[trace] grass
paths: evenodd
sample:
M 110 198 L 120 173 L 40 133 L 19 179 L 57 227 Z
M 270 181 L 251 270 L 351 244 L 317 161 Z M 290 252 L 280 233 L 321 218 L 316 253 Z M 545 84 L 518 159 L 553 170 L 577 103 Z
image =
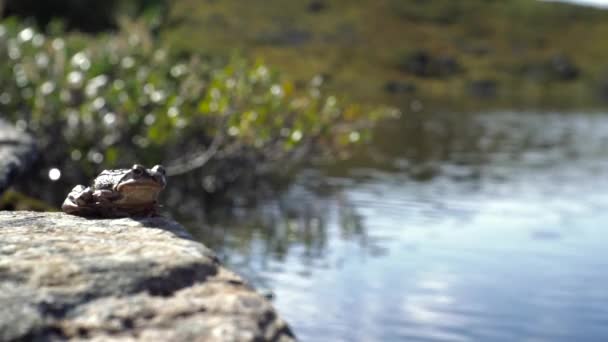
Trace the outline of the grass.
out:
M 211 1 L 177 0 L 172 2 L 167 21 L 162 30 L 162 37 L 175 53 L 182 51 L 196 51 L 212 55 L 227 54 L 237 49 L 252 57 L 262 59 L 280 68 L 296 79 L 307 80 L 318 74 L 330 75 L 330 87 L 364 102 L 401 104 L 408 96 L 387 94 L 384 90 L 387 81 L 409 82 L 416 85 L 416 97 L 435 101 L 447 98 L 460 98 L 467 93 L 471 82 L 478 80 L 492 80 L 499 84 L 499 96 L 523 103 L 533 103 L 549 98 L 562 101 L 565 93 L 576 102 L 597 100 L 597 85 L 608 78 L 608 44 L 603 44 L 608 32 L 608 11 L 557 3 L 550 3 L 533 0 L 470 0 L 464 1 L 442 0 L 345 0 L 321 1 L 321 11 L 309 11 L 309 2 L 272 0 L 253 0 L 244 5 L 238 0 Z M 399 67 L 406 56 L 421 51 L 438 58 L 450 57 L 457 61 L 463 72 L 447 77 L 421 77 L 403 70 Z M 557 57 L 564 57 L 581 72 L 574 80 L 563 80 L 552 75 L 551 60 Z

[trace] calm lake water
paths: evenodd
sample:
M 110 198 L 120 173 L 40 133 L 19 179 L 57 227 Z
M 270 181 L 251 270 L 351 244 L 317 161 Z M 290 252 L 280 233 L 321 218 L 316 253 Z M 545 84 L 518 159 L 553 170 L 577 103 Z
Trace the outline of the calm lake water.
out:
M 291 324 L 298 338 L 306 341 L 608 341 L 608 183 L 608 113 L 571 112 L 567 113 L 496 112 L 475 114 L 445 113 L 412 115 L 380 126 L 381 134 L 374 146 L 350 161 L 300 171 L 295 183 L 280 198 L 251 209 L 235 209 L 217 216 L 210 225 L 190 224 L 190 228 L 200 240 L 214 248 L 225 262 L 257 286 L 273 294 L 276 307 Z

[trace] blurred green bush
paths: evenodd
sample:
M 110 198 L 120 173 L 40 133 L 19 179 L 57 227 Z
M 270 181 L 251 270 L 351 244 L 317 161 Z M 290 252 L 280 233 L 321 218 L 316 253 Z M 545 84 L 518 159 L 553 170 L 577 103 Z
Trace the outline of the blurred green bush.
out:
M 64 171 L 90 177 L 102 168 L 130 165 L 135 161 L 146 164 L 165 163 L 172 175 L 196 171 L 218 175 L 214 179 L 246 172 L 250 173 L 280 163 L 282 167 L 310 156 L 312 151 L 340 153 L 350 145 L 367 139 L 372 121 L 383 115 L 383 111 L 366 112 L 356 105 L 342 105 L 332 96 L 323 96 L 321 89 L 321 78 L 316 78 L 300 89 L 261 63 L 251 63 L 237 56 L 225 62 L 201 57 L 174 58 L 169 51 L 152 38 L 146 25 L 140 22 L 123 22 L 118 34 L 94 36 L 63 32 L 60 25 L 51 25 L 53 34 L 46 35 L 15 20 L 6 20 L 0 24 L 0 114 L 33 133 L 46 153 L 45 158 Z M 222 184 L 203 182 L 207 191 L 217 190 Z

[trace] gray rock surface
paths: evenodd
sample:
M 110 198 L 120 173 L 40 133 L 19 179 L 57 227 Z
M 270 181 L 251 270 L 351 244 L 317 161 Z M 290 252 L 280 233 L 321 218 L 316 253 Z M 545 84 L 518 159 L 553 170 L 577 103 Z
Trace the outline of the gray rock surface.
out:
M 6 189 L 15 176 L 24 171 L 34 160 L 36 156 L 36 149 L 34 141 L 29 135 L 16 129 L 15 127 L 0 119 L 0 194 Z
M 40 340 L 149 341 L 293 341 L 294 337 L 286 323 L 280 319 L 269 301 L 257 293 L 235 274 L 221 266 L 212 252 L 201 244 L 191 239 L 182 226 L 173 221 L 162 217 L 139 219 L 87 219 L 60 213 L 21 212 L 0 212 L 0 341 Z

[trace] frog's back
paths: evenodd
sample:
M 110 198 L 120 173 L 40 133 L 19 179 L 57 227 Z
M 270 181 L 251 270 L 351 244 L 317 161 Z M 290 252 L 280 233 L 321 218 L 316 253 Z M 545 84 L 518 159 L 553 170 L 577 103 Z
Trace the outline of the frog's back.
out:
M 105 170 L 100 173 L 94 180 L 92 186 L 94 189 L 99 190 L 106 189 L 111 190 L 115 184 L 117 184 L 120 180 L 129 170 L 127 169 L 119 169 L 115 170 Z

